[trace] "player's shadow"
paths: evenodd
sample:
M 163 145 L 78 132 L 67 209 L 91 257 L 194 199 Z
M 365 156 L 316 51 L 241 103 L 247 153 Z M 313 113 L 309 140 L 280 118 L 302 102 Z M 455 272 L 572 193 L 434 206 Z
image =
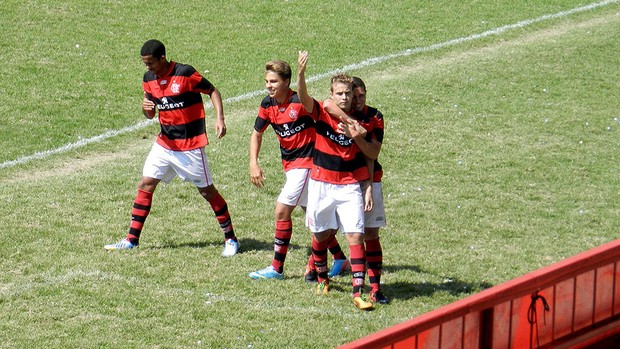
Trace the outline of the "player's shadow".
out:
M 209 247 L 219 247 L 223 246 L 223 241 L 220 239 L 214 239 L 216 240 L 188 241 L 180 242 L 176 240 L 161 241 L 148 247 L 152 249 L 164 249 L 187 248 L 192 248 L 197 249 Z M 241 254 L 246 252 L 266 250 L 273 251 L 273 241 L 268 242 L 263 240 L 259 240 L 250 238 L 239 238 L 240 247 L 239 252 Z M 292 243 L 289 247 L 294 248 L 300 248 L 300 247 Z
M 382 289 L 386 295 L 393 299 L 409 299 L 417 297 L 429 297 L 438 292 L 444 292 L 454 296 L 465 296 L 482 291 L 493 286 L 493 285 L 487 282 L 469 282 L 463 281 L 455 277 L 442 276 L 444 282 L 424 282 L 420 283 L 398 282 L 389 282 L 382 285 Z M 403 265 L 384 266 L 385 273 L 398 273 L 403 270 L 411 270 L 420 273 L 428 273 L 416 266 Z

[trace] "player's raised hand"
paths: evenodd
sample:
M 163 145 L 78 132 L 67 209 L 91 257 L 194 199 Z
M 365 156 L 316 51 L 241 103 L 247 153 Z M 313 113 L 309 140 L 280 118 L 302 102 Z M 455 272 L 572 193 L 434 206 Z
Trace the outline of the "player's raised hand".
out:
M 300 50 L 299 52 L 298 50 L 298 73 L 300 74 L 304 74 L 306 69 L 308 58 L 308 53 L 309 52 Z

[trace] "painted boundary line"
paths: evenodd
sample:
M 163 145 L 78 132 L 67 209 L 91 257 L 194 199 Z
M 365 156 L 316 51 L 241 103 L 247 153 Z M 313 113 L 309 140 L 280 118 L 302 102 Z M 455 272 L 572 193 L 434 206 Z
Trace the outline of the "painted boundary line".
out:
M 526 20 L 492 29 L 481 33 L 450 40 L 444 42 L 402 51 L 382 56 L 370 58 L 360 62 L 344 66 L 335 70 L 312 76 L 307 79 L 307 83 L 317 81 L 333 75 L 338 72 L 345 71 L 352 71 L 382 63 L 389 60 L 421 53 L 432 51 L 466 42 L 472 41 L 494 35 L 498 35 L 509 30 L 521 28 L 544 21 L 568 16 L 574 14 L 613 4 L 620 3 L 620 0 L 607 0 L 552 14 L 545 15 L 532 19 Z M 79 140 L 57 148 L 35 153 L 35 154 L 0 163 L 0 169 L 6 168 L 29 162 L 33 160 L 45 158 L 52 155 L 62 153 L 123 134 L 135 131 L 143 128 L 155 122 L 155 119 L 143 121 L 131 126 L 116 130 L 109 131 L 94 137 Z M 226 104 L 238 102 L 259 96 L 265 93 L 263 89 L 257 90 L 237 96 L 224 99 L 223 102 Z M 209 102 L 205 107 L 212 108 Z

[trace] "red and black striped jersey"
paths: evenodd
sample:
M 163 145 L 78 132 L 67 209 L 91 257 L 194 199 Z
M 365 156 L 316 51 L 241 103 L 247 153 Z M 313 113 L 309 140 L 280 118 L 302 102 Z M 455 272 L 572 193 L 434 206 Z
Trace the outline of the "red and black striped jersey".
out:
M 384 121 L 382 113 L 375 108 L 365 105 L 362 111 L 355 111 L 352 117 L 356 119 L 368 132 L 366 138 L 367 141 L 372 141 L 373 139 L 380 143 L 383 143 L 384 131 Z M 380 164 L 377 158 L 374 162 L 373 182 L 381 182 L 383 174 L 382 166 Z
M 205 112 L 201 93 L 210 95 L 214 90 L 214 86 L 191 66 L 178 63 L 172 61 L 170 69 L 163 77 L 158 77 L 155 73 L 148 71 L 144 74 L 143 85 L 145 97 L 156 103 L 161 131 L 157 138 L 157 143 L 168 149 L 180 151 L 190 150 L 205 146 L 208 142 L 205 126 Z
M 337 132 L 338 126 L 340 120 L 331 116 L 323 109 L 321 104 L 321 111 L 316 122 L 316 137 L 312 171 L 311 176 L 314 180 L 336 184 L 352 184 L 369 179 L 369 173 L 365 156 L 353 139 Z
M 259 108 L 258 115 L 255 121 L 254 129 L 259 132 L 264 132 L 270 124 L 277 135 L 279 141 L 283 167 L 285 171 L 298 168 L 305 168 L 310 169 L 312 166 L 312 159 L 315 142 L 315 124 L 314 120 L 319 112 L 318 101 L 312 114 L 308 113 L 304 107 L 295 91 L 289 89 L 289 95 L 284 103 L 278 104 L 275 98 L 267 96 L 263 99 Z

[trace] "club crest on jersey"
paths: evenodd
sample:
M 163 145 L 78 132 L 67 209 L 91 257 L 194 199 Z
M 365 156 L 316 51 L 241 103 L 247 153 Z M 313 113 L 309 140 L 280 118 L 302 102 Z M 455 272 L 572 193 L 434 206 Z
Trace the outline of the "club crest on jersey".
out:
M 294 120 L 296 120 L 298 117 L 298 111 L 294 109 L 290 109 L 289 114 L 290 118 Z
M 180 84 L 173 82 L 170 88 L 173 93 L 179 93 L 180 89 Z

